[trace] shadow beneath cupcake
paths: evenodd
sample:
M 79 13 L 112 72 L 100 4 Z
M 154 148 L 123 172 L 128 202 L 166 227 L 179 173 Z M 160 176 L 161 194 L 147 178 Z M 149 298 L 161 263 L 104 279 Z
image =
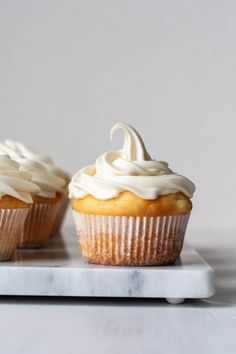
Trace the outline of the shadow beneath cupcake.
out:
M 222 251 L 222 255 L 216 254 L 214 249 L 199 249 L 199 253 L 204 257 L 215 270 L 216 292 L 216 296 L 235 296 L 235 304 L 236 302 L 236 268 L 235 255 L 231 258 L 229 253 L 227 247 Z M 228 253 L 227 257 L 223 256 Z
M 203 246 L 203 242 L 201 238 L 194 237 L 194 246 L 199 253 L 211 266 L 215 271 L 215 295 L 208 301 L 214 301 L 214 303 L 229 304 L 236 304 L 236 262 L 234 242 L 235 236 L 234 232 L 224 233 L 224 238 L 218 230 L 213 232 L 208 232 L 207 245 Z
M 61 266 L 62 262 L 64 262 L 70 259 L 70 257 L 66 247 L 66 245 L 60 232 L 59 232 L 51 238 L 47 246 L 48 247 L 37 249 L 18 249 L 15 254 L 12 260 L 13 264 L 15 262 L 19 265 L 23 265 L 27 266 L 29 262 L 35 266 L 37 265 L 41 267 L 48 267 L 52 266 L 54 267 Z

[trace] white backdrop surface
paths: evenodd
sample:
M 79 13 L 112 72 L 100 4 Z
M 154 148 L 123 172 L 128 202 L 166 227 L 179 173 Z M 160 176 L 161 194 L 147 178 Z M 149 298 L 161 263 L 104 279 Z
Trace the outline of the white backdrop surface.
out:
M 236 1 L 200 0 L 196 1 L 170 0 L 124 0 L 90 0 L 86 1 L 70 0 L 12 1 L 0 0 L 0 139 L 11 138 L 20 140 L 38 151 L 52 155 L 57 163 L 72 173 L 84 165 L 92 163 L 99 154 L 117 148 L 121 145 L 121 137 L 117 135 L 113 143 L 109 142 L 109 130 L 115 122 L 122 121 L 134 125 L 142 135 L 151 155 L 155 158 L 168 161 L 172 169 L 186 175 L 195 182 L 197 189 L 194 199 L 194 210 L 190 225 L 191 229 L 216 228 L 236 228 L 235 186 L 236 182 L 236 167 L 235 163 L 236 141 L 235 137 L 236 119 Z

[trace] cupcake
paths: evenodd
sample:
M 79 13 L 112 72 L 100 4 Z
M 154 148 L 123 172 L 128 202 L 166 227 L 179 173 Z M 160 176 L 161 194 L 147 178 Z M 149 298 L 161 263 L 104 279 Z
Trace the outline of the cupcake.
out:
M 51 157 L 44 155 L 39 154 L 28 149 L 25 145 L 20 142 L 11 140 L 10 139 L 6 139 L 3 144 L 1 142 L 0 150 L 3 149 L 7 150 L 8 148 L 9 154 L 24 157 L 30 160 L 38 162 L 42 164 L 44 163 L 49 164 L 53 164 L 53 161 Z
M 4 141 L 5 149 L 11 149 L 12 153 L 19 155 L 25 158 L 35 162 L 39 163 L 45 167 L 48 172 L 62 179 L 64 182 L 60 190 L 61 196 L 59 205 L 57 213 L 52 230 L 52 233 L 58 232 L 62 225 L 66 212 L 69 203 L 68 192 L 68 185 L 70 180 L 70 176 L 67 172 L 60 168 L 56 166 L 51 158 L 47 156 L 36 153 L 26 147 L 26 146 L 19 142 L 8 139 Z
M 60 202 L 60 203 L 56 217 L 52 231 L 53 234 L 55 234 L 59 231 L 62 226 L 66 213 L 69 202 L 68 193 L 68 186 L 71 178 L 69 174 L 60 168 L 55 166 L 48 166 L 48 171 L 50 171 L 58 177 L 62 179 L 63 180 L 63 184 L 61 189 L 62 191 Z
M 29 211 L 20 240 L 19 248 L 40 248 L 46 246 L 51 235 L 62 200 L 64 197 L 65 180 L 55 175 L 50 167 L 52 162 L 50 158 L 31 152 L 20 143 L 14 143 L 11 141 L 6 141 L 4 144 L 0 143 L 0 153 L 6 153 L 15 161 L 19 164 L 20 171 L 27 172 L 31 174 L 31 181 L 37 185 L 40 190 L 38 194 L 33 196 L 33 202 L 30 207 Z
M 10 159 L 7 155 L 1 155 L 0 158 L 0 261 L 9 260 L 13 255 L 15 250 L 18 246 L 23 229 L 25 221 L 29 212 L 30 206 L 33 202 L 32 195 L 40 192 L 40 188 L 38 186 L 31 182 L 31 175 L 26 172 L 21 172 L 19 169 L 19 164 Z
M 40 192 L 33 196 L 33 202 L 30 206 L 29 212 L 25 222 L 24 231 L 21 236 L 19 248 L 38 248 L 45 247 L 47 244 L 53 229 L 57 215 L 64 193 L 63 188 L 64 184 L 64 180 L 49 172 L 47 170 L 42 164 L 25 158 L 18 157 L 17 161 L 20 165 L 20 170 L 31 173 L 31 180 L 40 188 Z
M 72 200 L 72 206 L 78 237 L 81 252 L 85 260 L 92 263 L 110 265 L 139 266 L 162 265 L 173 264 L 181 253 L 186 229 L 192 207 L 191 198 L 195 190 L 194 184 L 187 178 L 172 171 L 166 162 L 158 161 L 151 159 L 140 136 L 136 130 L 128 125 L 119 123 L 111 129 L 111 136 L 117 129 L 122 129 L 124 136 L 124 144 L 121 150 L 106 153 L 97 159 L 95 165 L 91 165 L 81 169 L 73 177 L 69 186 L 69 196 Z

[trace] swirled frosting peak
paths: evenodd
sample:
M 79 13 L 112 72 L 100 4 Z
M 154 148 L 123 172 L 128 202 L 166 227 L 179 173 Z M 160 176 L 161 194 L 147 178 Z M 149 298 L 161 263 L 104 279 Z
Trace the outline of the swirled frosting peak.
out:
M 133 127 L 123 123 L 117 123 L 111 130 L 111 138 L 116 130 L 121 129 L 124 135 L 124 142 L 122 150 L 108 152 L 99 157 L 94 164 L 81 169 L 74 175 L 69 186 L 70 198 L 82 198 L 89 194 L 98 199 L 104 200 L 116 197 L 122 192 L 129 191 L 144 199 L 155 199 L 160 195 L 175 193 L 180 192 L 191 198 L 195 190 L 195 186 L 190 180 L 183 176 L 175 173 L 169 168 L 168 163 L 161 161 L 152 160 L 148 153 L 141 137 Z
M 112 140 L 114 132 L 119 129 L 122 129 L 124 134 L 124 143 L 122 151 L 121 149 L 121 153 L 127 160 L 134 161 L 140 161 L 151 160 L 151 158 L 147 151 L 144 143 L 141 137 L 137 131 L 132 127 L 126 124 L 122 123 L 117 123 L 119 124 L 114 125 L 111 130 L 110 133 L 111 140 Z

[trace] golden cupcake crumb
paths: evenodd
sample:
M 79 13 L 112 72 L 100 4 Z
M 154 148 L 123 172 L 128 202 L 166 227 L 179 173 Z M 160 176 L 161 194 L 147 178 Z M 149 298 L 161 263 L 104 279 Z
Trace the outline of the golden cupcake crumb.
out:
M 0 208 L 3 209 L 14 209 L 25 208 L 29 208 L 29 204 L 26 203 L 18 199 L 8 195 L 4 195 L 0 200 Z
M 72 205 L 73 209 L 81 213 L 99 215 L 122 216 L 155 216 L 178 215 L 184 215 L 189 213 L 192 208 L 192 204 L 189 198 L 179 192 L 177 193 L 160 196 L 154 200 L 145 200 L 128 191 L 126 191 L 121 193 L 118 197 L 106 200 L 99 200 L 90 195 L 87 196 L 82 199 L 76 199 L 72 200 Z
M 31 198 L 33 198 L 33 202 L 37 204 L 54 204 L 59 202 L 62 197 L 62 194 L 60 193 L 56 193 L 56 196 L 53 198 L 49 198 L 36 195 Z

